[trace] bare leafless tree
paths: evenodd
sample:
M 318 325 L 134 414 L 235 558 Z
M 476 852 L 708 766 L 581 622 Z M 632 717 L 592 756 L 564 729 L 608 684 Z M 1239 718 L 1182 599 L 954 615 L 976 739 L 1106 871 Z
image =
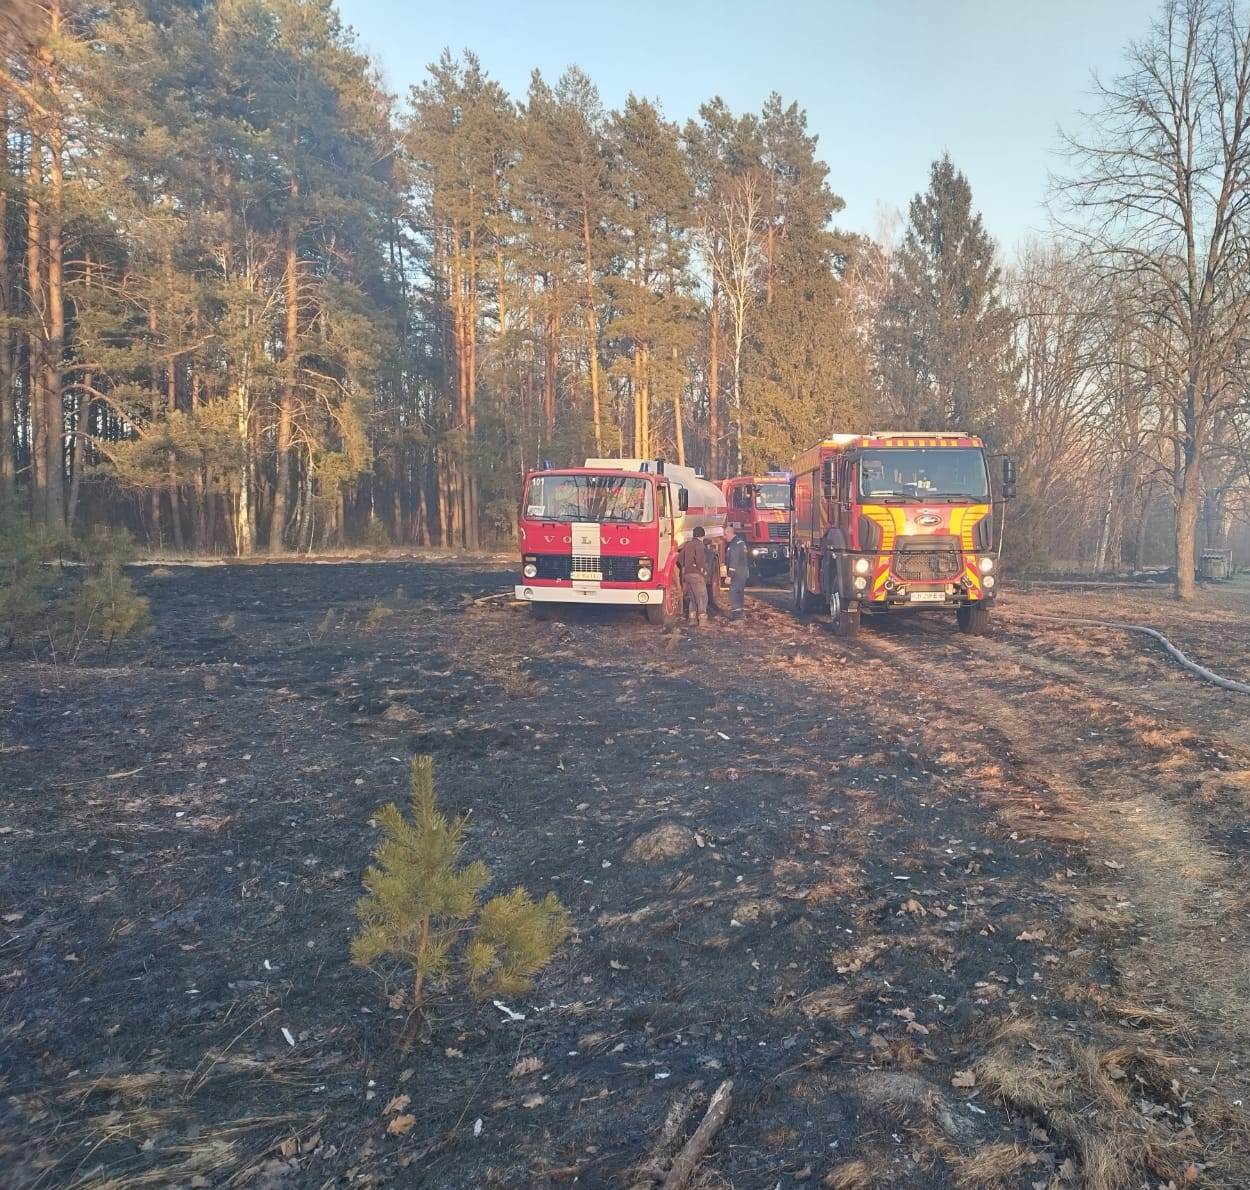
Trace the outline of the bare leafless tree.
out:
M 1148 38 L 1129 47 L 1129 70 L 1111 84 L 1097 84 L 1098 105 L 1082 133 L 1067 138 L 1074 172 L 1059 184 L 1067 208 L 1066 226 L 1090 247 L 1097 269 L 1109 278 L 1128 279 L 1142 303 L 1139 318 L 1160 327 L 1174 349 L 1158 354 L 1168 367 L 1155 378 L 1168 403 L 1177 459 L 1172 480 L 1176 517 L 1176 595 L 1183 600 L 1193 597 L 1196 535 L 1204 462 L 1219 416 L 1241 397 L 1250 314 L 1247 256 L 1250 227 L 1250 21 L 1234 0 L 1169 0 Z

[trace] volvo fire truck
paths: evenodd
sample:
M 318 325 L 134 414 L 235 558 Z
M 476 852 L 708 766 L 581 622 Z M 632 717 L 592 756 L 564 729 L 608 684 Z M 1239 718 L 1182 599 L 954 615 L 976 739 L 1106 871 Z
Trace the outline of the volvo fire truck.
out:
M 855 636 L 862 612 L 883 613 L 920 609 L 954 610 L 960 631 L 976 635 L 986 631 L 999 580 L 994 503 L 1014 496 L 1015 462 L 1003 458 L 998 493 L 992 493 L 984 443 L 978 438 L 961 432 L 881 432 L 833 435 L 805 451 L 794 463 L 791 576 L 794 608 L 801 615 L 827 608 L 835 634 Z
M 529 603 L 535 616 L 544 619 L 555 603 L 638 607 L 654 625 L 668 626 L 683 614 L 683 591 L 677 556 L 680 548 L 700 525 L 718 560 L 711 580 L 717 583 L 724 554 L 725 499 L 719 488 L 690 469 L 655 459 L 588 458 L 583 467 L 531 471 L 524 480 L 518 521 L 521 552 L 521 581 L 515 588 L 516 597 Z
M 773 577 L 789 570 L 790 537 L 791 476 L 779 472 L 760 476 L 740 476 L 722 481 L 721 486 L 727 501 L 729 523 L 746 542 L 752 572 L 762 577 Z

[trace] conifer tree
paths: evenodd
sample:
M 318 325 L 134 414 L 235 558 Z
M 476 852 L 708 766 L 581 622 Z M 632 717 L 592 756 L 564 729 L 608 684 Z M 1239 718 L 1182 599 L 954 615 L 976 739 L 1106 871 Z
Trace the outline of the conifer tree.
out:
M 392 803 L 380 809 L 376 818 L 384 836 L 364 877 L 365 894 L 355 908 L 363 927 L 352 943 L 352 959 L 359 966 L 369 966 L 386 956 L 398 960 L 412 972 L 412 1006 L 420 1008 L 429 989 L 450 984 L 458 966 L 474 994 L 514 994 L 528 990 L 534 978 L 550 961 L 569 928 L 568 915 L 553 893 L 536 903 L 522 887 L 481 904 L 480 895 L 491 879 L 487 866 L 478 860 L 460 867 L 467 817 L 448 818 L 437 809 L 431 756 L 417 756 L 411 764 L 410 817 Z
M 915 428 L 958 428 L 989 433 L 1003 422 L 1016 370 L 1013 343 L 1013 315 L 1000 299 L 1000 275 L 993 244 L 973 206 L 968 180 L 945 156 L 932 164 L 929 189 L 912 200 L 905 240 L 893 259 L 889 290 L 879 321 L 879 359 L 883 400 L 901 422 Z

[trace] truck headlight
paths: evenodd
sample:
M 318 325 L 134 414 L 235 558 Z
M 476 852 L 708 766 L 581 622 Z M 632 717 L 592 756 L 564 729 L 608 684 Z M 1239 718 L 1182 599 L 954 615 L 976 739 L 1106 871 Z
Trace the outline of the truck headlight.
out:
M 861 557 L 856 559 L 853 566 L 855 574 L 860 575 L 864 575 L 868 574 L 871 568 L 871 562 L 866 558 Z
M 646 582 L 650 580 L 653 572 L 651 560 L 644 558 L 639 561 L 637 573 L 637 577 L 639 581 Z
M 532 579 L 536 577 L 537 573 L 537 565 L 533 562 L 526 562 L 523 567 L 523 576 L 528 579 Z
M 854 586 L 857 591 L 862 591 L 866 589 L 867 585 L 867 579 L 862 576 L 857 576 L 854 580 Z
M 986 556 L 982 556 L 979 561 L 979 567 L 982 574 L 988 574 L 994 569 L 995 561 L 992 557 Z
M 996 580 L 993 575 L 987 575 L 983 581 L 983 585 L 988 589 L 994 588 Z

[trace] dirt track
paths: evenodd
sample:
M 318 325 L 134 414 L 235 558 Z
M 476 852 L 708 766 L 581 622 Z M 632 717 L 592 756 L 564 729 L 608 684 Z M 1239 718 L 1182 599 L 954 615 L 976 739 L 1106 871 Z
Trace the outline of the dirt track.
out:
M 453 563 L 178 569 L 143 581 L 160 631 L 100 667 L 56 671 L 0 660 L 0 1004 L 0 1180 L 19 1186 L 245 1185 L 622 1186 L 651 1151 L 672 1101 L 735 1079 L 734 1105 L 703 1170 L 708 1186 L 806 1185 L 989 1186 L 1146 1185 L 1247 1186 L 1250 1154 L 1242 1101 L 1250 1100 L 1245 864 L 1250 775 L 1247 699 L 1197 683 L 1141 639 L 1010 620 L 1011 606 L 1150 622 L 1211 667 L 1250 681 L 1249 589 L 1222 587 L 1191 613 L 1150 592 L 1032 590 L 1010 595 L 993 638 L 965 639 L 939 618 L 872 624 L 850 645 L 782 610 L 780 594 L 760 590 L 747 626 L 661 635 L 627 612 L 538 625 L 505 601 L 471 602 L 508 584 L 502 569 Z M 402 795 L 407 757 L 432 751 L 445 807 L 472 813 L 471 851 L 491 864 L 499 886 L 557 891 L 578 930 L 512 1023 L 490 1005 L 439 1003 L 429 1038 L 405 1053 L 384 986 L 345 962 L 374 806 Z M 692 827 L 702 844 L 652 867 L 624 859 L 634 838 L 664 821 Z M 417 1123 L 405 1136 L 387 1135 L 383 1107 L 405 1093 Z M 526 1056 L 542 1068 L 511 1077 Z

